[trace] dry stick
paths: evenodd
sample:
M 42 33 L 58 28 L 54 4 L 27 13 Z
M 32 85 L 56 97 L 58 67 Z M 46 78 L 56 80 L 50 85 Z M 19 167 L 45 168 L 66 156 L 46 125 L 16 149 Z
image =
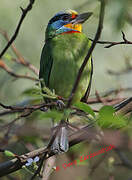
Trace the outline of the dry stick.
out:
M 101 0 L 101 6 L 100 11 L 99 22 L 96 34 L 91 46 L 88 52 L 88 53 L 85 58 L 81 66 L 77 75 L 77 77 L 74 84 L 73 88 L 66 107 L 69 108 L 72 102 L 74 95 L 76 91 L 81 78 L 81 76 L 83 72 L 86 65 L 87 64 L 92 52 L 94 49 L 98 40 L 100 37 L 102 31 L 103 25 L 104 16 L 105 12 L 105 0 Z
M 16 29 L 15 32 L 10 40 L 6 46 L 0 54 L 0 59 L 2 57 L 7 50 L 11 45 L 16 38 L 18 34 L 23 21 L 24 21 L 24 19 L 26 16 L 29 10 L 30 11 L 31 10 L 33 5 L 35 1 L 36 0 L 30 0 L 28 5 L 25 9 L 21 8 L 22 12 L 22 14 Z
M 15 73 L 5 64 L 3 60 L 0 60 L 0 68 L 1 68 L 5 71 L 10 75 L 16 78 L 27 79 L 34 81 L 40 81 L 38 79 L 27 75 L 20 75 Z
M 120 151 L 121 150 L 117 148 L 113 150 L 117 153 L 117 154 L 122 162 L 122 163 L 118 165 L 121 165 L 127 167 L 127 168 L 132 169 L 132 162 L 128 159 L 124 153 Z
M 12 42 L 11 47 L 13 52 L 14 52 L 18 59 L 14 59 L 14 57 L 12 60 L 26 67 L 36 74 L 37 76 L 39 74 L 39 70 L 33 65 L 24 59 L 24 58 L 16 48 L 14 44 Z M 8 43 L 10 41 L 8 36 L 7 32 L 1 29 L 0 28 L 0 32 L 4 37 L 7 41 Z
M 26 110 L 31 110 L 35 111 L 36 110 L 40 110 L 41 108 L 45 108 L 45 107 L 49 108 L 53 106 L 56 106 L 57 104 L 55 102 L 46 104 L 45 103 L 43 104 L 38 104 L 31 106 L 27 105 L 29 106 L 23 106 L 25 107 L 19 106 L 7 106 L 3 104 L 0 101 L 0 106 L 4 108 L 4 109 L 8 109 L 10 110 L 0 111 L 0 116 L 9 115 L 9 114 L 18 113 L 24 112 Z M 102 100 L 106 102 L 108 103 L 106 104 L 113 105 L 114 105 L 121 102 L 122 101 L 126 99 L 127 98 L 115 98 L 105 97 L 101 97 Z M 92 104 L 101 103 L 103 102 L 101 101 L 96 97 L 94 98 L 89 98 L 88 100 L 88 104 Z M 74 110 L 74 107 L 73 108 Z
M 119 76 L 120 75 L 127 74 L 132 71 L 132 65 L 131 67 L 123 69 L 123 70 L 117 72 L 112 70 L 107 70 L 107 73 L 110 75 Z
M 24 118 L 28 116 L 34 112 L 35 111 L 39 110 L 44 107 L 50 107 L 56 104 L 57 103 L 52 102 L 54 103 L 44 104 L 36 105 L 32 106 L 20 107 L 11 106 L 7 106 L 1 103 L 0 102 L 0 106 L 1 106 L 4 108 L 13 110 L 11 111 L 18 110 L 17 112 L 22 112 L 23 109 L 24 112 L 12 121 L 2 126 L 0 126 L 0 130 L 4 129 L 3 130 L 8 127 L 9 127 L 13 124 L 18 120 L 21 118 Z
M 31 105 L 23 106 L 24 107 L 20 106 L 10 106 L 4 105 L 4 104 L 0 102 L 0 106 L 4 108 L 5 109 L 10 109 L 6 111 L 2 111 L 2 113 L 0 110 L 0 116 L 11 114 L 15 113 L 24 112 L 28 110 L 29 110 L 33 112 L 37 110 L 41 110 L 41 108 L 49 108 L 55 106 L 57 106 L 57 103 L 55 102 L 44 104 L 46 103 L 33 105 L 29 106 Z
M 103 41 L 97 41 L 97 43 L 102 44 L 110 44 L 106 46 L 105 47 L 105 48 L 109 48 L 116 45 L 127 44 L 132 44 L 132 41 L 127 40 L 125 35 L 123 31 L 122 30 L 122 35 L 123 41 L 119 42 Z M 92 41 L 93 41 L 90 37 L 89 39 Z
M 30 115 L 33 111 L 31 110 L 27 112 L 22 114 L 10 122 L 6 124 L 1 127 L 0 126 L 0 130 L 3 129 L 7 128 L 8 127 L 9 128 L 18 120 L 22 118 L 24 118 Z
M 106 154 L 102 154 L 104 155 L 102 156 L 95 162 L 91 168 L 90 172 L 89 173 L 89 174 L 91 177 L 94 172 L 105 159 L 107 155 L 107 153 L 104 153 Z
M 101 97 L 102 100 L 106 102 L 107 102 L 107 105 L 109 103 L 111 105 L 116 104 L 122 101 L 123 100 L 125 100 L 125 98 L 117 98 L 119 97 L 115 98 L 105 97 Z M 98 99 L 97 100 L 97 96 L 96 98 L 89 98 L 87 103 L 90 104 L 102 103 L 103 102 Z
M 22 110 L 20 111 L 24 110 L 22 111 L 27 110 L 38 110 L 44 107 L 50 107 L 58 104 L 55 102 L 45 104 L 45 103 L 33 105 L 29 106 L 31 105 L 23 106 L 24 107 L 20 106 L 12 106 L 4 105 L 4 104 L 0 102 L 0 106 L 6 109 L 15 110 L 19 110 L 17 111 Z
M 120 92 L 127 91 L 132 91 L 132 87 L 127 87 L 125 88 L 121 87 L 116 89 L 111 89 L 107 91 L 99 93 L 101 94 L 101 98 L 104 97 L 112 95 L 110 94 L 115 94 L 116 95 L 120 93 Z

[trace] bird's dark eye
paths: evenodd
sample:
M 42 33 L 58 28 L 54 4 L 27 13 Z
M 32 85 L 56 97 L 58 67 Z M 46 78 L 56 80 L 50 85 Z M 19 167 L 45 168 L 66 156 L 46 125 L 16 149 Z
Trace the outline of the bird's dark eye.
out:
M 62 17 L 62 21 L 63 19 L 64 21 L 69 19 L 69 15 L 66 15 Z

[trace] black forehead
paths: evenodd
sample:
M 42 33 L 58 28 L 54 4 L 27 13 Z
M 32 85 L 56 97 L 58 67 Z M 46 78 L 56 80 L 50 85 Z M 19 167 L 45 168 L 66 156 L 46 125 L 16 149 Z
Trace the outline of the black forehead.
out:
M 61 14 L 59 14 L 53 17 L 49 22 L 49 24 L 51 24 L 56 21 L 61 19 L 61 18 L 65 16 L 65 17 L 68 16 L 66 17 L 71 17 L 71 14 L 65 13 Z

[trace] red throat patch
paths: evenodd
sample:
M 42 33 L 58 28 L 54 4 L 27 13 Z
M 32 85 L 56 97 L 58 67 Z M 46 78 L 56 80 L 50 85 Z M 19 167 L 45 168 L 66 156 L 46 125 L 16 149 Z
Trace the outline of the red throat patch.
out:
M 82 33 L 78 31 L 71 31 L 73 30 L 66 32 L 61 33 L 63 34 L 67 34 L 78 33 Z

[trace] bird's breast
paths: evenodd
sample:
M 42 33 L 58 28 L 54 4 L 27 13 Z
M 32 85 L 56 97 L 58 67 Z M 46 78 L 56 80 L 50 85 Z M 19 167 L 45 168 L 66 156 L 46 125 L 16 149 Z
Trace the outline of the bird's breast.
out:
M 80 34 L 75 34 L 59 35 L 50 42 L 50 52 L 53 59 L 53 63 L 49 81 L 49 88 L 54 89 L 57 95 L 67 98 L 69 96 L 76 78 L 79 69 L 87 53 L 88 49 L 88 39 L 85 37 L 87 36 L 79 35 L 83 33 L 78 33 Z M 87 79 L 89 71 L 89 67 L 87 66 L 82 76 L 81 82 L 79 86 L 80 91 L 78 91 L 78 97 L 81 98 L 82 94 L 86 90 L 87 86 Z

